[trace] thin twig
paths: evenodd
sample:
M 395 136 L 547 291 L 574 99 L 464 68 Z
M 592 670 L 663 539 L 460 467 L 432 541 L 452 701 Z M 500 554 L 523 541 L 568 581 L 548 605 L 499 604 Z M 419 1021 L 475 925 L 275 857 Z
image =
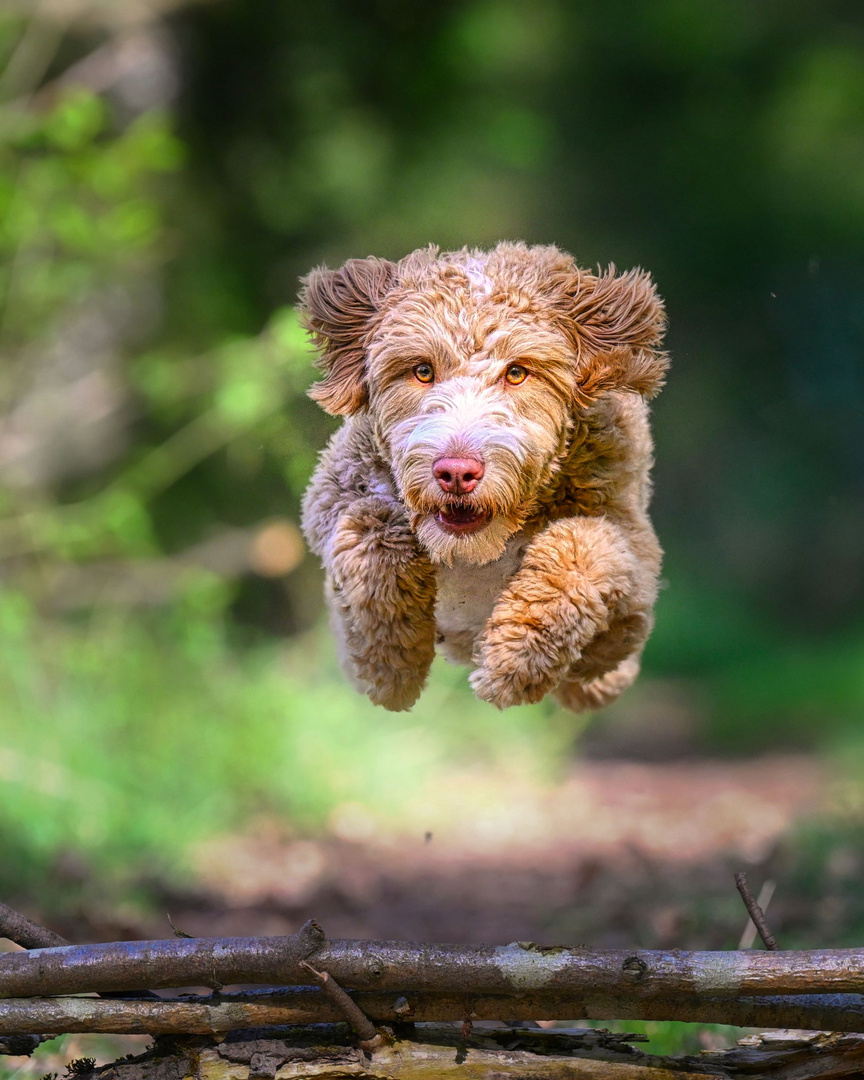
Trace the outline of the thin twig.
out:
M 11 56 L 7 59 L 4 71 L 0 75 L 0 97 L 5 107 L 13 106 L 26 107 L 61 46 L 66 29 L 65 22 L 34 17 L 28 22 Z
M 359 1007 L 326 971 L 318 971 L 304 959 L 300 965 L 311 973 L 331 1002 L 338 1008 L 342 1015 L 358 1036 L 361 1046 L 365 1049 L 373 1049 L 373 1043 L 377 1045 L 378 1033 L 375 1027 Z
M 735 883 L 750 916 L 766 948 L 771 951 L 778 951 L 777 942 L 769 930 L 764 913 L 752 893 L 748 885 L 745 873 L 739 872 L 734 875 Z
M 770 879 L 765 879 L 757 897 L 757 903 L 767 918 L 767 910 L 776 888 L 776 883 Z M 739 950 L 752 949 L 757 935 L 756 925 L 748 915 L 738 946 Z
M 166 913 L 166 917 L 169 924 L 174 933 L 175 937 L 192 940 L 194 940 L 194 936 L 179 929 L 174 923 L 171 918 L 170 913 Z

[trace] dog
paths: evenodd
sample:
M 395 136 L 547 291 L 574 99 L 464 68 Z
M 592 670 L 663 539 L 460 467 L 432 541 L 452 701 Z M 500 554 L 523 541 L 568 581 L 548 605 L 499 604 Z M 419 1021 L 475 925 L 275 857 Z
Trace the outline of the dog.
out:
M 344 667 L 358 689 L 389 710 L 409 709 L 422 691 L 437 646 L 450 661 L 474 667 L 469 680 L 476 696 L 501 708 L 540 700 L 549 693 L 570 710 L 600 709 L 633 683 L 652 624 L 662 552 L 648 516 L 653 456 L 647 402 L 662 387 L 669 359 L 661 347 L 666 325 L 664 306 L 649 275 L 641 270 L 588 272 L 556 247 L 501 242 L 492 251 L 420 249 L 396 263 L 376 257 L 349 260 L 339 269 L 316 268 L 303 281 L 300 299 L 304 323 L 319 351 L 323 376 L 309 395 L 343 423 L 322 454 L 303 501 L 302 526 L 310 548 L 324 562 L 327 602 Z

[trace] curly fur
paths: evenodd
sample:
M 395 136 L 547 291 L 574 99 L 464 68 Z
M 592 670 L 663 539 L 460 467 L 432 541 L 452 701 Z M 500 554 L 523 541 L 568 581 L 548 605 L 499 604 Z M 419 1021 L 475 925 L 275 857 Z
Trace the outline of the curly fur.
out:
M 375 258 L 351 260 L 338 270 L 317 269 L 306 278 L 301 296 L 307 325 L 319 350 L 324 378 L 309 392 L 328 412 L 347 418 L 322 456 L 303 503 L 303 528 L 327 575 L 326 594 L 345 667 L 359 689 L 389 709 L 409 708 L 422 690 L 437 644 L 449 659 L 474 666 L 470 681 L 477 696 L 501 707 L 538 700 L 550 692 L 573 710 L 602 707 L 636 679 L 641 651 L 651 630 L 661 551 L 648 516 L 652 449 L 646 401 L 662 387 L 668 360 L 660 347 L 665 328 L 663 305 L 647 273 L 587 272 L 556 248 L 504 242 L 491 251 L 422 249 L 395 263 Z M 483 462 L 484 476 L 470 494 L 448 495 L 434 478 L 433 463 L 444 457 L 466 456 Z M 458 532 L 445 523 L 456 507 L 480 523 L 472 533 Z M 529 372 L 516 386 L 503 376 L 514 362 Z M 413 372 L 419 363 L 433 366 L 434 381 L 422 383 Z

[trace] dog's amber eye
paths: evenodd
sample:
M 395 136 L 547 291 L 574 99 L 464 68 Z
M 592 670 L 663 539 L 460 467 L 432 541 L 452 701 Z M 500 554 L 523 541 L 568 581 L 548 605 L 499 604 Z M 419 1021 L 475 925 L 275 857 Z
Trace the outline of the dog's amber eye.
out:
M 505 380 L 511 385 L 518 385 L 524 382 L 528 376 L 528 372 L 526 368 L 517 364 L 513 364 L 508 367 L 505 373 Z
M 433 366 L 429 363 L 424 363 L 416 364 L 412 369 L 414 377 L 421 383 L 428 384 L 434 382 L 435 375 Z

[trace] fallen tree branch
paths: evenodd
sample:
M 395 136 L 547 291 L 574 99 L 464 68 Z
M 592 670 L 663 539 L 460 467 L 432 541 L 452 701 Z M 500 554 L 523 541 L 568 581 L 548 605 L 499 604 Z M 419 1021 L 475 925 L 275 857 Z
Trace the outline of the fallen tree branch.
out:
M 46 1036 L 27 1034 L 12 1035 L 0 1037 L 0 1055 L 17 1056 L 29 1056 L 42 1043 L 48 1040 Z
M 34 922 L 24 915 L 6 904 L 0 903 L 0 935 L 25 949 L 37 949 L 70 946 L 70 941 L 53 931 Z M 54 1033 L 44 1026 L 39 1035 L 16 1030 L 16 1034 L 9 1039 L 0 1039 L 0 1055 L 29 1055 L 40 1043 L 53 1037 Z M 127 996 L 123 991 L 106 996 L 122 998 Z M 142 995 L 154 999 L 158 997 L 145 990 Z
M 0 955 L 0 996 L 35 996 L 98 991 L 135 991 L 158 987 L 199 985 L 219 989 L 227 983 L 247 983 L 309 981 L 299 963 L 321 948 L 326 939 L 320 927 L 311 919 L 296 934 L 278 937 L 203 938 L 110 943 L 35 950 Z
M 367 1054 L 356 1048 L 345 1024 L 294 1029 L 263 1038 L 256 1032 L 238 1032 L 214 1043 L 208 1040 L 160 1040 L 152 1051 L 135 1058 L 122 1060 L 85 1074 L 87 1080 L 151 1080 L 155 1077 L 195 1077 L 199 1080 L 273 1080 L 276 1075 L 314 1080 L 345 1080 L 346 1076 L 366 1080 L 474 1080 L 493 1077 L 503 1080 L 702 1080 L 712 1076 L 735 1080 L 752 1080 L 755 1074 L 768 1080 L 834 1080 L 861 1076 L 864 1069 L 864 1036 L 822 1033 L 774 1032 L 748 1037 L 731 1049 L 678 1058 L 655 1056 L 628 1044 L 644 1037 L 593 1030 L 544 1031 L 507 1028 L 475 1030 L 465 1038 L 457 1026 L 418 1025 L 413 1031 Z
M 0 937 L 6 938 L 25 949 L 39 949 L 69 946 L 70 942 L 60 935 L 34 922 L 19 912 L 5 904 L 0 903 Z
M 736 1000 L 670 996 L 648 1001 L 617 995 L 583 997 L 546 991 L 507 995 L 473 995 L 426 992 L 356 992 L 345 996 L 367 1021 L 360 1038 L 375 1038 L 372 1020 L 378 1023 L 462 1021 L 469 1012 L 472 1020 L 656 1020 L 728 1024 L 742 1027 L 779 1028 L 857 1032 L 864 1030 L 864 995 L 805 995 L 740 998 Z M 0 1037 L 34 1032 L 138 1034 L 213 1034 L 242 1029 L 346 1021 L 345 1004 L 334 1001 L 318 988 L 295 987 L 257 993 L 223 994 L 216 999 L 187 997 L 155 1000 L 117 1000 L 89 997 L 19 998 L 0 1001 Z
M 354 940 L 326 941 L 320 927 L 310 921 L 299 933 L 285 937 L 211 938 L 125 942 L 37 950 L 0 955 L 0 998 L 67 994 L 196 985 L 216 987 L 242 983 L 309 984 L 315 977 L 300 965 L 304 959 L 330 974 L 340 985 L 355 989 L 506 994 L 545 990 L 591 996 L 615 994 L 634 999 L 652 999 L 660 995 L 729 999 L 752 995 L 857 993 L 864 985 L 864 949 L 760 952 L 742 951 L 717 952 L 590 950 L 584 948 L 544 947 L 525 942 L 499 946 L 466 946 Z
M 0 903 L 0 937 L 4 937 L 27 950 L 58 948 L 72 946 L 68 940 L 55 932 L 34 922 L 24 915 L 6 904 Z M 125 991 L 114 991 L 102 995 L 107 997 L 126 998 L 130 993 Z M 137 992 L 137 996 L 159 1000 L 158 996 L 146 990 Z

